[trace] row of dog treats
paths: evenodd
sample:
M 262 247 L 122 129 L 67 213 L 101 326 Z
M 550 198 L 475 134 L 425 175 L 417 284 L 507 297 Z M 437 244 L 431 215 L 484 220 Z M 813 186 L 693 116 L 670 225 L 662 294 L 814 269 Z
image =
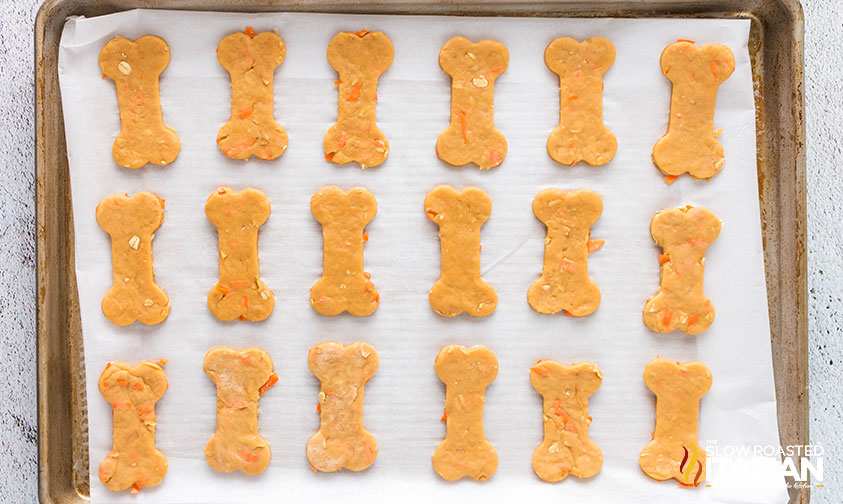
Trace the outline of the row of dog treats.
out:
M 340 344 L 326 341 L 308 351 L 308 367 L 321 383 L 317 406 L 321 417 L 320 428 L 306 443 L 306 454 L 314 471 L 364 470 L 373 464 L 378 454 L 377 439 L 363 427 L 363 388 L 380 366 L 376 350 L 367 343 Z M 113 448 L 99 467 L 99 478 L 109 490 L 138 492 L 142 487 L 160 485 L 167 471 L 167 458 L 155 448 L 154 433 L 156 422 L 154 406 L 168 388 L 161 361 L 143 361 L 133 366 L 123 362 L 109 363 L 99 378 L 99 389 L 113 409 Z M 258 399 L 278 381 L 270 356 L 260 348 L 213 347 L 205 356 L 203 370 L 217 386 L 217 430 L 204 448 L 208 465 L 221 473 L 239 470 L 248 475 L 262 474 L 272 458 L 269 443 L 258 433 Z M 540 360 L 530 370 L 530 382 L 543 399 L 544 440 L 533 452 L 532 466 L 539 479 L 558 483 L 570 474 L 582 479 L 596 475 L 604 464 L 601 448 L 589 438 L 588 398 L 600 388 L 603 374 L 594 363 L 582 362 L 565 365 L 549 360 Z M 436 448 L 432 458 L 433 470 L 446 480 L 455 481 L 467 476 L 482 482 L 494 475 L 499 461 L 496 449 L 484 437 L 483 416 L 485 388 L 497 377 L 498 359 L 488 347 L 444 346 L 435 359 L 435 372 L 446 386 L 445 409 L 441 420 L 447 423 L 447 436 Z M 645 385 L 657 396 L 655 428 L 652 441 L 644 447 L 639 456 L 640 468 L 655 480 L 675 479 L 683 486 L 698 486 L 705 478 L 705 451 L 699 447 L 697 436 L 700 398 L 711 388 L 712 374 L 705 365 L 695 362 L 681 363 L 658 357 L 644 368 Z
M 662 72 L 673 84 L 667 133 L 655 145 L 652 158 L 669 183 L 684 172 L 696 178 L 711 178 L 724 164 L 723 147 L 716 139 L 721 130 L 713 127 L 717 87 L 735 71 L 734 53 L 724 44 L 695 45 L 694 41 L 680 40 L 667 46 L 661 56 Z M 436 142 L 437 157 L 457 167 L 471 163 L 483 170 L 501 165 L 507 153 L 507 140 L 494 124 L 494 80 L 508 69 L 509 56 L 505 45 L 493 40 L 471 41 L 458 35 L 447 42 L 439 52 L 439 66 L 452 78 L 450 124 Z M 157 80 L 170 61 L 169 47 L 163 39 L 148 35 L 132 41 L 119 36 L 106 43 L 98 58 L 104 77 L 110 77 L 116 86 L 122 129 L 113 146 L 113 157 L 119 165 L 134 169 L 149 163 L 164 165 L 174 161 L 181 147 L 177 133 L 163 123 Z M 217 49 L 218 62 L 230 73 L 232 90 L 231 117 L 218 132 L 217 143 L 224 154 L 233 159 L 276 159 L 288 148 L 287 132 L 274 120 L 273 73 L 285 58 L 286 46 L 276 31 L 256 34 L 252 28 L 224 37 Z M 608 39 L 597 37 L 580 42 L 568 37 L 552 40 L 545 50 L 545 65 L 560 78 L 560 121 L 547 140 L 549 157 L 566 166 L 582 161 L 594 166 L 609 163 L 618 148 L 615 136 L 602 122 L 603 75 L 615 61 L 615 48 Z M 377 83 L 379 76 L 391 66 L 394 54 L 393 44 L 385 33 L 364 31 L 338 33 L 328 45 L 327 59 L 338 75 L 338 117 L 324 136 L 325 159 L 338 164 L 356 162 L 363 168 L 381 165 L 389 155 L 389 143 L 376 124 Z
M 537 313 L 550 314 L 561 312 L 578 317 L 589 315 L 597 309 L 601 298 L 599 287 L 588 277 L 588 255 L 603 246 L 603 240 L 591 239 L 591 227 L 602 214 L 602 196 L 588 189 L 569 191 L 553 188 L 540 191 L 533 200 L 533 214 L 547 226 L 544 260 L 540 278 L 528 289 L 527 300 Z M 668 332 L 678 329 L 688 334 L 699 334 L 713 323 L 715 311 L 710 301 L 703 293 L 704 260 L 706 249 L 718 236 L 722 222 L 707 208 L 686 206 L 658 211 L 649 225 L 654 239 L 664 252 L 659 256 L 661 285 L 657 293 L 645 303 L 642 320 L 655 332 Z M 134 195 L 116 194 L 105 197 L 95 209 L 98 223 L 112 238 L 113 284 L 102 301 L 103 314 L 115 324 L 126 325 L 138 321 L 147 324 L 159 324 L 170 314 L 169 296 L 154 281 L 151 239 L 164 218 L 164 201 L 153 193 L 143 192 Z M 335 186 L 325 186 L 311 197 L 311 211 L 323 230 L 323 275 L 310 290 L 311 305 L 320 315 L 332 316 L 346 312 L 358 316 L 372 315 L 379 303 L 379 294 L 369 273 L 364 271 L 363 250 L 368 237 L 365 228 L 378 211 L 373 193 L 360 187 L 344 191 Z M 491 198 L 479 188 L 469 187 L 459 191 L 448 185 L 439 185 L 426 195 L 423 208 L 427 217 L 438 226 L 441 245 L 441 275 L 429 291 L 429 302 L 435 312 L 448 318 L 465 313 L 477 317 L 487 316 L 497 308 L 497 293 L 482 279 L 480 263 L 480 230 L 492 212 Z M 256 188 L 237 192 L 223 185 L 211 194 L 205 206 L 206 216 L 219 232 L 219 279 L 208 295 L 208 308 L 218 319 L 259 321 L 268 317 L 274 308 L 274 292 L 260 279 L 258 253 L 258 230 L 271 214 L 268 197 Z

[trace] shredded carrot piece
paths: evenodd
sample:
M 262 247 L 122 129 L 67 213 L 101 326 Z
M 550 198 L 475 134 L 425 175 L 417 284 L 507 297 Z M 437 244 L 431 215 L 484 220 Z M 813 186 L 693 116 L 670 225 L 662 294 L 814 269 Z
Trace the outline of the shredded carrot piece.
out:
M 142 416 L 151 412 L 152 408 L 148 406 L 143 406 L 138 408 L 139 417 L 140 416 Z
M 578 429 L 572 418 L 566 411 L 562 410 L 560 404 L 560 410 L 561 410 L 565 428 L 567 431 L 577 433 Z
M 568 100 L 572 100 L 577 99 L 580 97 L 577 95 L 572 95 L 567 98 Z
M 716 61 L 712 61 L 711 64 L 711 71 L 712 73 L 716 78 L 719 74 L 719 65 Z
M 334 152 L 330 152 L 325 155 L 325 159 L 330 162 L 331 162 L 335 154 Z
M 168 360 L 167 358 L 161 358 L 157 360 L 159 362 L 161 366 L 163 366 L 167 364 Z
M 506 71 L 506 65 L 502 65 L 504 66 L 497 67 L 489 70 L 490 73 L 496 73 L 503 72 L 505 69 Z
M 128 387 L 128 381 L 124 379 L 118 379 L 117 382 L 118 385 L 124 387 Z
M 348 139 L 348 135 L 345 131 L 341 131 L 338 136 L 337 141 L 337 145 L 339 148 L 343 148 L 345 146 Z
M 253 108 L 251 107 L 244 107 L 238 114 L 238 118 L 242 120 L 247 118 L 251 116 L 253 112 Z
M 246 319 L 245 315 L 241 315 L 239 318 L 240 321 L 245 321 Z
M 249 301 L 248 296 L 244 295 L 241 299 L 241 303 L 244 307 L 248 308 L 249 304 Z
M 347 100 L 349 102 L 354 102 L 358 101 L 360 94 L 362 86 L 362 84 L 357 84 L 353 86 L 352 86 L 351 90 L 348 95 Z
M 234 280 L 236 281 L 231 281 L 229 282 L 229 286 L 233 288 L 245 287 L 250 285 L 250 282 L 247 280 Z
M 140 382 L 136 382 L 134 388 L 139 391 L 141 391 L 144 389 L 143 384 L 139 381 Z
M 467 141 L 467 122 L 466 117 L 464 112 L 460 110 L 456 110 L 456 113 L 459 119 L 461 128 L 462 136 L 464 143 L 468 142 Z
M 132 485 L 130 492 L 135 495 L 137 495 L 142 487 L 136 483 Z
M 553 404 L 552 403 L 551 409 L 556 416 L 561 416 L 565 413 L 561 406 L 561 401 L 560 399 L 556 399 Z
M 547 368 L 543 367 L 535 366 L 530 368 L 531 372 L 538 374 L 536 375 L 544 376 L 548 376 L 550 372 Z M 540 362 L 542 361 L 537 361 Z
M 372 276 L 371 273 L 365 272 L 363 272 L 363 276 L 368 280 L 370 280 Z
M 155 195 L 158 200 L 161 207 L 162 209 L 163 207 L 164 209 L 166 200 L 156 195 Z
M 363 242 L 365 243 L 369 241 L 369 237 L 368 233 L 364 233 L 363 236 Z
M 105 79 L 107 76 L 104 72 L 101 76 L 102 79 Z
M 705 241 L 698 238 L 690 238 L 686 241 L 693 246 L 699 246 L 704 245 L 707 243 Z
M 339 396 L 339 395 L 332 391 L 326 391 L 323 393 L 327 396 L 334 398 L 338 398 Z
M 669 307 L 665 307 L 662 321 L 663 325 L 668 326 L 670 325 L 672 318 L 672 311 Z
M 316 411 L 319 412 L 321 412 L 321 404 L 319 403 L 317 403 L 316 407 Z
M 355 32 L 355 34 L 359 37 L 363 37 L 368 34 L 370 33 L 370 31 L 366 29 L 362 29 Z
M 434 212 L 430 210 L 427 210 L 425 213 L 426 217 L 430 220 L 434 220 L 436 217 L 438 215 Z
M 493 162 L 495 166 L 499 166 L 502 164 L 503 160 L 499 153 L 495 150 L 490 150 L 490 157 Z
M 664 177 L 665 182 L 669 185 L 670 185 L 678 179 L 678 175 L 669 175 Z
M 215 288 L 217 290 L 223 295 L 223 297 L 232 292 L 231 291 L 231 290 L 226 288 L 219 285 L 216 285 Z
M 242 450 L 238 453 L 238 457 L 245 461 L 245 462 L 250 463 L 255 462 L 258 458 L 258 457 L 255 453 L 247 451 L 248 450 Z
M 447 410 L 445 409 L 443 409 L 443 414 L 441 418 L 440 417 L 440 422 L 444 422 L 447 421 Z
M 245 29 L 245 34 L 251 38 L 253 38 L 255 35 L 255 31 L 253 27 L 247 26 Z
M 311 470 L 315 473 L 318 473 L 318 470 L 311 464 L 310 466 Z
M 570 317 L 574 316 L 573 315 L 567 311 L 565 310 L 563 310 L 564 315 Z
M 257 139 L 252 139 L 248 140 L 245 140 L 229 148 L 225 153 L 228 157 L 234 156 L 240 154 L 251 147 L 256 143 Z
M 695 44 L 695 42 L 694 40 L 684 39 L 677 39 L 677 42 L 685 42 L 693 44 Z
M 263 384 L 259 389 L 259 398 L 268 390 L 277 383 L 279 379 L 276 373 L 272 373 L 266 383 Z
M 562 269 L 568 272 L 574 272 L 576 269 L 576 263 L 573 261 L 567 258 L 563 258 L 560 265 Z
M 670 261 L 671 259 L 669 254 L 660 254 L 659 257 L 659 264 L 663 264 Z
M 696 324 L 697 323 L 699 319 L 699 315 L 695 313 L 692 313 L 688 315 L 687 326 L 692 326 Z
M 586 243 L 587 249 L 590 254 L 600 249 L 604 244 L 606 240 L 600 239 L 589 239 Z

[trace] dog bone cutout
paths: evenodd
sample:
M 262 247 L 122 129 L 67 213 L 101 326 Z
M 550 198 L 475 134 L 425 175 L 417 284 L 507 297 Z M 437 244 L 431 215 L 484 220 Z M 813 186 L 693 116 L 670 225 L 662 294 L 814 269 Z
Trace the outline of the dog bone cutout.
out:
M 159 91 L 159 76 L 168 65 L 170 58 L 169 45 L 158 36 L 146 35 L 133 41 L 118 36 L 109 41 L 100 52 L 98 60 L 103 74 L 114 81 L 117 94 L 121 129 L 113 144 L 112 152 L 115 163 L 128 168 L 138 168 L 148 163 L 164 165 L 176 159 L 180 149 L 180 142 L 176 132 L 164 124 Z
M 483 413 L 486 387 L 496 378 L 498 370 L 498 360 L 491 350 L 483 346 L 475 346 L 468 349 L 458 345 L 450 345 L 443 348 L 436 357 L 435 368 L 437 375 L 446 385 L 446 396 L 444 417 L 447 431 L 446 438 L 438 445 L 432 458 L 434 470 L 445 480 L 455 481 L 467 476 L 479 481 L 485 481 L 495 473 L 499 460 L 494 446 L 485 439 L 483 428 Z
M 496 78 L 506 70 L 509 58 L 508 51 L 504 45 L 494 40 L 484 40 L 474 43 L 461 35 L 450 39 L 439 52 L 439 64 L 442 70 L 452 78 L 450 124 L 438 137 L 436 145 L 437 157 L 449 164 L 460 167 L 472 162 L 482 170 L 501 165 L 507 152 L 507 143 L 505 137 L 494 125 L 494 85 Z
M 258 399 L 279 380 L 273 369 L 273 363 L 267 352 L 259 348 L 238 349 L 220 346 L 209 349 L 205 356 L 202 368 L 217 387 L 217 428 L 204 449 L 206 462 L 217 471 L 226 473 L 239 470 L 248 475 L 262 474 L 270 462 L 271 454 L 269 443 L 258 433 Z
M 696 362 L 681 363 L 658 357 L 645 366 L 644 379 L 647 386 L 656 396 L 656 422 L 653 439 L 640 453 L 639 464 L 645 474 L 658 481 L 674 478 L 683 486 L 696 486 L 705 480 L 706 451 L 699 446 L 697 437 L 700 399 L 711 388 L 712 378 L 710 370 L 703 364 Z
M 528 302 L 537 313 L 553 314 L 565 309 L 566 314 L 579 317 L 593 313 L 600 304 L 601 296 L 599 288 L 588 276 L 588 257 L 591 250 L 595 250 L 602 246 L 602 241 L 590 240 L 590 228 L 601 215 L 603 206 L 600 195 L 588 189 L 569 191 L 549 187 L 541 192 L 533 199 L 533 211 L 536 217 L 547 226 L 544 263 L 541 276 L 528 290 Z
M 333 472 L 344 468 L 354 471 L 361 471 L 372 465 L 377 455 L 378 446 L 375 437 L 363 427 L 363 415 L 364 388 L 379 366 L 378 354 L 371 345 L 359 342 L 347 345 L 334 342 L 324 342 L 310 349 L 308 353 L 308 362 L 311 372 L 322 382 L 319 395 L 320 429 L 308 440 L 306 452 L 313 469 L 324 472 Z
M 274 71 L 284 61 L 286 49 L 282 38 L 275 32 L 250 33 L 236 32 L 222 39 L 217 49 L 218 62 L 230 73 L 232 93 L 230 120 L 218 131 L 217 142 L 222 152 L 229 158 L 245 160 L 253 155 L 263 160 L 272 160 L 284 153 L 288 144 L 287 132 L 274 120 L 274 94 L 273 85 Z
M 112 405 L 113 419 L 113 448 L 99 466 L 99 480 L 111 491 L 120 491 L 129 488 L 134 495 L 142 488 L 155 486 L 161 483 L 167 472 L 168 465 L 167 458 L 155 446 L 155 429 L 156 423 L 155 404 L 163 395 L 168 387 L 166 375 L 162 368 L 166 360 L 157 361 L 145 360 L 133 366 L 124 362 L 109 362 L 99 377 L 98 385 L 101 395 Z
M 530 381 L 534 389 L 543 396 L 543 411 L 544 439 L 533 453 L 532 464 L 535 473 L 543 480 L 549 482 L 557 482 L 566 478 L 568 474 L 581 478 L 588 478 L 598 474 L 603 463 L 602 451 L 596 443 L 589 439 L 588 431 L 591 420 L 588 414 L 588 399 L 602 384 L 602 373 L 594 363 L 580 362 L 566 366 L 550 360 L 541 360 L 531 369 Z
M 338 110 L 337 121 L 325 134 L 323 142 L 326 159 L 337 164 L 356 162 L 364 169 L 382 164 L 389 154 L 389 145 L 385 136 L 376 125 L 377 84 L 379 76 L 391 66 L 394 54 L 393 43 L 384 33 L 361 30 L 355 33 L 345 32 L 338 33 L 329 43 L 327 55 L 330 65 L 338 72 Z
M 654 331 L 664 333 L 678 329 L 687 334 L 698 334 L 707 329 L 713 322 L 715 315 L 714 307 L 703 291 L 704 266 L 706 249 L 718 236 L 723 223 L 707 208 L 687 206 L 683 208 L 666 209 L 658 212 L 651 221 L 650 231 L 655 241 L 664 251 L 660 256 L 660 286 L 658 292 L 646 302 L 643 313 L 644 324 Z
M 699 47 L 688 41 L 679 41 L 666 47 L 661 56 L 661 66 L 663 73 L 672 83 L 669 121 L 666 134 L 655 144 L 652 155 L 655 165 L 667 176 L 676 177 L 686 172 L 695 178 L 708 179 L 721 170 L 725 161 L 723 147 L 716 139 L 722 130 L 715 130 L 713 123 L 717 91 L 720 84 L 731 75 L 735 67 L 734 55 L 727 46 L 720 44 L 710 44 Z
M 237 193 L 227 186 L 220 186 L 208 199 L 205 208 L 207 218 L 217 228 L 219 248 L 219 280 L 208 294 L 208 308 L 219 320 L 228 321 L 238 318 L 256 321 L 265 320 L 274 309 L 274 292 L 260 279 L 258 252 L 258 239 L 259 229 L 268 218 L 271 210 L 269 201 L 264 193 L 256 189 L 246 189 Z
M 371 315 L 379 304 L 379 294 L 371 280 L 371 275 L 363 270 L 363 247 L 369 236 L 363 231 L 378 211 L 376 201 L 371 192 L 361 186 L 345 192 L 335 186 L 326 186 L 315 193 L 311 199 L 311 212 L 322 227 L 323 237 L 323 275 L 311 289 L 311 304 L 318 313 L 328 316 L 338 315 L 344 311 L 356 316 Z
M 558 163 L 572 166 L 581 160 L 594 167 L 608 163 L 615 155 L 617 148 L 616 136 L 603 124 L 603 75 L 613 63 L 615 58 L 615 48 L 609 40 L 601 37 L 594 37 L 580 43 L 570 37 L 556 38 L 547 46 L 544 56 L 546 64 L 551 71 L 559 76 L 560 94 L 560 122 L 547 139 L 547 149 L 550 157 Z
M 457 192 L 453 187 L 446 185 L 439 185 L 429 192 L 425 199 L 425 215 L 439 226 L 439 234 L 441 245 L 441 275 L 429 291 L 429 302 L 434 311 L 443 316 L 452 317 L 464 312 L 476 317 L 485 317 L 495 310 L 497 303 L 497 295 L 494 289 L 482 279 L 480 264 L 480 229 L 491 213 L 491 200 L 485 192 L 475 187 L 469 187 Z
M 106 196 L 96 207 L 96 218 L 101 228 L 111 236 L 113 284 L 104 297 L 102 303 L 102 312 L 111 322 L 123 326 L 139 321 L 148 325 L 158 324 L 168 317 L 170 308 L 168 295 L 155 283 L 152 250 L 154 231 L 161 225 L 164 215 L 164 200 L 149 192 L 142 192 L 129 197 L 123 193 Z

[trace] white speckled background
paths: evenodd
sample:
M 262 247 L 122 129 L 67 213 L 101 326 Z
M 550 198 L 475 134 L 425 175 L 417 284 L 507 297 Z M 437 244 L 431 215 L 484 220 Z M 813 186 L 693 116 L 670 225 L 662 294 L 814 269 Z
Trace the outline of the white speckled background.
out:
M 34 106 L 33 25 L 40 0 L 0 0 L 0 168 L 0 318 L 0 367 L 0 502 L 34 502 L 37 498 L 37 440 L 35 336 Z M 843 73 L 843 52 L 843 13 L 839 8 L 839 0 L 803 0 L 806 20 L 805 94 L 808 147 L 808 237 L 809 259 L 811 442 L 824 446 L 824 488 L 813 489 L 813 502 L 823 504 L 843 501 L 843 407 L 839 400 L 843 395 L 843 329 L 838 322 L 843 315 L 843 207 L 843 185 L 837 181 L 843 154 L 839 140 L 843 135 Z

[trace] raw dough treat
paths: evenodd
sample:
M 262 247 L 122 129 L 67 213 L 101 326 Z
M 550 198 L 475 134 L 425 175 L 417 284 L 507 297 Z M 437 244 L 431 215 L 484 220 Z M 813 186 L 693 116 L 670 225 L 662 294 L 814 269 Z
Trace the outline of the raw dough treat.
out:
M 457 36 L 448 41 L 439 53 L 439 64 L 442 70 L 451 77 L 451 114 L 450 125 L 438 138 L 436 145 L 437 156 L 447 163 L 457 166 L 473 163 L 483 170 L 498 166 L 502 163 L 507 151 L 506 137 L 494 126 L 494 85 L 496 78 L 506 70 L 509 58 L 508 51 L 504 45 L 494 40 L 482 40 L 474 44 L 465 37 Z
M 96 207 L 96 217 L 100 227 L 111 236 L 112 248 L 113 284 L 104 297 L 102 303 L 103 314 L 116 325 L 128 325 L 137 320 L 148 325 L 158 324 L 168 317 L 170 308 L 168 295 L 155 283 L 152 250 L 152 240 L 155 232 L 162 223 L 164 215 L 164 200 L 149 192 L 142 192 L 129 197 L 125 194 L 115 194 L 105 197 Z
M 705 365 L 695 362 L 681 363 L 658 357 L 645 366 L 644 379 L 647 386 L 656 396 L 656 423 L 653 440 L 640 452 L 639 463 L 643 471 L 650 477 L 659 481 L 674 478 L 683 486 L 697 486 L 705 480 L 706 450 L 699 446 L 697 437 L 700 398 L 710 389 L 712 382 L 711 372 Z
M 591 419 L 588 414 L 588 399 L 602 384 L 602 373 L 595 364 L 588 362 L 579 362 L 566 366 L 550 360 L 541 360 L 531 369 L 530 381 L 534 389 L 543 396 L 543 410 L 544 440 L 533 453 L 532 465 L 535 472 L 543 481 L 556 482 L 563 480 L 568 474 L 581 478 L 587 478 L 599 473 L 603 463 L 602 451 L 597 444 L 589 439 L 588 431 Z
M 284 128 L 274 120 L 273 81 L 274 71 L 284 60 L 286 49 L 283 41 L 277 33 L 265 32 L 255 35 L 253 30 L 247 29 L 247 33 L 237 32 L 223 38 L 217 49 L 217 57 L 220 63 L 230 73 L 232 90 L 231 119 L 218 131 L 217 144 L 225 155 L 233 159 L 247 159 L 253 155 L 265 160 L 278 158 L 287 148 L 288 138 Z
M 483 346 L 475 346 L 468 349 L 458 345 L 450 345 L 443 348 L 436 357 L 435 370 L 438 376 L 446 385 L 445 411 L 443 417 L 446 421 L 447 436 L 437 447 L 432 459 L 435 471 L 443 478 L 449 481 L 455 481 L 467 476 L 479 481 L 485 481 L 495 473 L 499 460 L 494 446 L 485 439 L 483 429 L 483 412 L 485 400 L 485 389 L 497 376 L 498 360 L 491 350 Z
M 274 293 L 260 278 L 258 252 L 258 233 L 260 228 L 270 215 L 270 204 L 265 194 L 257 189 L 246 189 L 236 193 L 229 187 L 221 186 L 208 198 L 205 208 L 207 218 L 217 228 L 219 247 L 219 281 L 210 291 L 208 297 L 208 308 L 220 320 L 229 321 L 237 318 L 258 321 L 268 318 L 274 307 Z
M 156 361 L 144 360 L 133 366 L 124 362 L 109 362 L 99 377 L 99 389 L 104 398 L 112 405 L 113 417 L 113 448 L 99 466 L 99 479 L 109 490 L 120 491 L 131 487 L 131 493 L 137 494 L 141 488 L 155 486 L 161 483 L 167 471 L 168 465 L 167 458 L 155 446 L 155 427 L 157 422 L 154 406 L 168 388 L 167 379 L 162 367 L 166 360 Z
M 672 83 L 670 113 L 667 132 L 655 145 L 652 156 L 655 164 L 666 176 L 675 177 L 686 172 L 696 178 L 710 178 L 721 170 L 725 160 L 722 146 L 716 139 L 722 130 L 715 130 L 713 123 L 717 90 L 720 84 L 731 75 L 735 67 L 734 55 L 727 46 L 720 44 L 709 44 L 698 48 L 690 41 L 681 40 L 666 47 L 661 56 L 661 67 L 664 74 Z
M 371 192 L 361 187 L 353 188 L 346 192 L 335 186 L 326 186 L 315 193 L 311 199 L 311 212 L 322 226 L 323 236 L 323 275 L 311 289 L 311 304 L 318 313 L 328 316 L 334 316 L 346 311 L 355 316 L 371 315 L 379 305 L 379 294 L 371 280 L 371 275 L 363 270 L 363 247 L 368 238 L 365 228 L 377 212 L 376 200 Z
M 260 397 L 279 380 L 273 369 L 273 363 L 267 352 L 259 348 L 236 349 L 222 346 L 211 348 L 205 355 L 203 369 L 217 387 L 217 429 L 205 447 L 205 457 L 209 465 L 218 472 L 230 472 L 239 470 L 248 475 L 262 474 L 270 462 L 271 454 L 269 443 L 258 433 L 258 402 Z
M 485 192 L 475 187 L 468 187 L 459 192 L 449 185 L 439 185 L 429 192 L 425 199 L 425 215 L 439 226 L 439 234 L 441 245 L 441 276 L 429 291 L 429 301 L 434 311 L 443 316 L 452 317 L 465 312 L 472 316 L 483 317 L 493 313 L 497 304 L 497 295 L 494 289 L 482 279 L 480 265 L 480 228 L 491 214 L 491 200 Z
M 707 208 L 687 206 L 659 211 L 653 218 L 650 225 L 650 231 L 655 241 L 664 251 L 660 256 L 660 287 L 657 293 L 646 302 L 643 313 L 644 324 L 656 332 L 666 333 L 678 329 L 687 334 L 698 334 L 708 328 L 714 320 L 715 312 L 711 302 L 703 293 L 704 268 L 706 248 L 718 237 L 722 222 Z
M 132 41 L 119 36 L 112 39 L 103 47 L 98 59 L 103 75 L 112 79 L 116 87 L 121 125 L 121 131 L 113 143 L 112 155 L 116 163 L 127 168 L 138 168 L 148 163 L 164 165 L 174 161 L 180 151 L 180 142 L 176 132 L 164 124 L 159 93 L 159 77 L 170 61 L 169 45 L 159 37 L 148 35 Z
M 617 149 L 617 138 L 603 123 L 603 86 L 602 77 L 615 60 L 615 48 L 609 40 L 601 37 L 594 37 L 580 43 L 571 38 L 556 38 L 547 47 L 544 55 L 546 66 L 560 78 L 560 123 L 548 137 L 547 148 L 550 157 L 559 163 L 572 166 L 579 161 L 585 161 L 592 166 L 604 165 L 612 159 Z
M 338 73 L 338 120 L 326 133 L 323 141 L 326 160 L 339 164 L 344 164 L 353 161 L 359 163 L 362 168 L 377 166 L 385 161 L 389 152 L 389 145 L 386 138 L 376 125 L 377 82 L 380 75 L 391 66 L 394 54 L 392 42 L 384 33 L 361 30 L 355 33 L 340 32 L 329 43 L 327 55 L 330 64 Z
M 345 468 L 354 471 L 366 469 L 374 462 L 377 455 L 378 447 L 375 437 L 363 427 L 363 406 L 365 385 L 377 370 L 379 365 L 378 354 L 371 345 L 359 342 L 347 345 L 334 342 L 324 342 L 310 349 L 308 353 L 308 362 L 310 370 L 321 382 L 318 408 L 320 412 L 320 428 L 309 440 L 306 448 L 307 456 L 314 470 L 332 472 Z
M 590 228 L 601 215 L 603 206 L 600 195 L 588 189 L 569 191 L 553 188 L 549 188 L 540 192 L 533 200 L 533 211 L 537 218 L 547 226 L 544 263 L 541 276 L 528 290 L 528 301 L 536 312 L 550 314 L 564 310 L 567 314 L 580 317 L 593 313 L 600 304 L 601 296 L 599 288 L 588 276 L 588 254 L 602 246 L 603 240 L 590 240 Z

